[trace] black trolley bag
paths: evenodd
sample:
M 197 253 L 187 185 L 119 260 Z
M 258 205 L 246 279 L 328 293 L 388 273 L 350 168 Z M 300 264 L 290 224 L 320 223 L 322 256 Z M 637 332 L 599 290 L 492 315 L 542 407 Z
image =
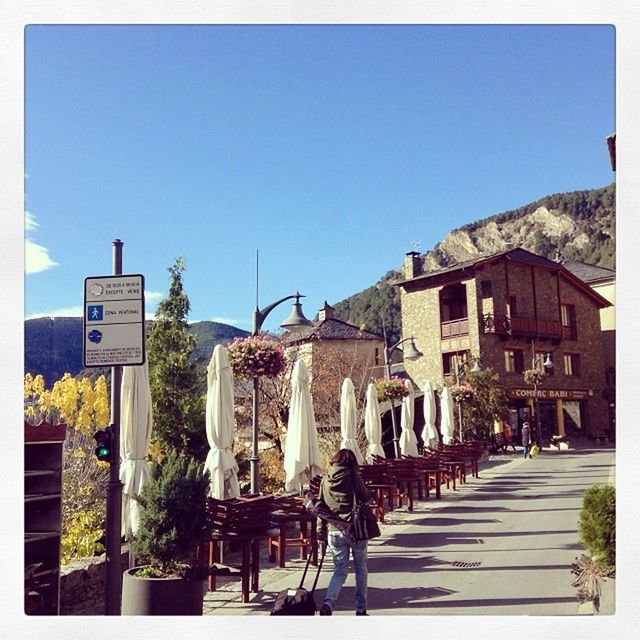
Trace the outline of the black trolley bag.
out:
M 303 575 L 298 588 L 292 588 L 283 590 L 279 592 L 275 600 L 273 608 L 270 615 L 284 615 L 288 616 L 301 615 L 315 615 L 317 608 L 314 598 L 314 594 L 326 552 L 327 543 L 323 543 L 321 557 L 311 591 L 306 590 L 303 586 L 313 553 L 309 552 Z

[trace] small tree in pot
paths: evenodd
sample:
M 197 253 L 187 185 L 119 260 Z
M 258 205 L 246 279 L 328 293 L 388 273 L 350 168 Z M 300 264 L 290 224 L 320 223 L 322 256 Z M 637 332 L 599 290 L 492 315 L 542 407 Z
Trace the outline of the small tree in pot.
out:
M 207 495 L 209 488 L 208 476 L 197 463 L 188 457 L 170 454 L 162 465 L 155 465 L 152 470 L 152 482 L 144 487 L 137 499 L 142 507 L 140 523 L 133 542 L 133 550 L 136 556 L 149 564 L 131 569 L 124 574 L 122 614 L 169 615 L 202 614 L 202 603 L 207 567 L 196 560 L 197 545 L 205 539 L 207 528 Z

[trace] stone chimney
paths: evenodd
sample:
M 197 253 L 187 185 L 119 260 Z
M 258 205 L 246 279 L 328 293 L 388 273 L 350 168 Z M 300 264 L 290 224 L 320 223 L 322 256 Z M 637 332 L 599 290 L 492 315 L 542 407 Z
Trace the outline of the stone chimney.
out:
M 324 306 L 318 311 L 318 322 L 322 322 L 333 317 L 334 308 L 328 304 L 325 299 Z
M 411 251 L 406 253 L 404 263 L 404 275 L 405 279 L 409 279 L 414 278 L 422 274 L 422 259 L 419 252 Z

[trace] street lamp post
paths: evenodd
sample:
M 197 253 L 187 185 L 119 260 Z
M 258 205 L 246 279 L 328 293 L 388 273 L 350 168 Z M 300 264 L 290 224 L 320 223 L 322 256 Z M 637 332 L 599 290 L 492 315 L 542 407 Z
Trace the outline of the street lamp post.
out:
M 252 337 L 259 335 L 263 322 L 271 311 L 280 304 L 288 300 L 295 299 L 290 316 L 279 326 L 294 332 L 312 323 L 304 316 L 299 299 L 304 296 L 298 292 L 297 293 L 285 297 L 261 309 L 257 305 L 254 311 Z M 251 481 L 251 494 L 257 494 L 260 490 L 259 459 L 258 451 L 259 429 L 259 376 L 253 376 L 253 393 L 252 440 L 252 455 L 250 459 Z
M 384 349 L 385 373 L 387 379 L 391 379 L 391 356 L 392 352 L 405 342 L 409 342 L 408 346 L 404 351 L 403 358 L 411 361 L 415 360 L 423 355 L 416 347 L 413 336 L 400 340 L 391 346 L 387 346 L 386 331 L 384 337 L 385 345 Z M 396 418 L 394 408 L 394 400 L 391 398 L 391 412 L 393 433 L 394 453 L 396 458 L 400 458 L 399 437 Z
M 456 386 L 459 386 L 464 367 L 474 360 L 474 365 L 470 372 L 473 373 L 480 373 L 482 369 L 479 363 L 481 358 L 474 356 L 470 356 L 456 363 L 455 371 L 456 381 Z M 460 440 L 462 443 L 463 437 L 462 405 L 461 398 L 458 402 L 458 411 Z
M 532 354 L 531 369 L 534 371 L 538 369 L 541 363 L 544 369 L 551 369 L 553 365 L 550 353 L 546 353 L 545 356 L 535 354 L 534 342 L 532 340 Z M 541 426 L 539 416 L 539 403 L 537 391 L 538 382 L 537 378 L 534 378 L 534 397 L 535 415 L 536 437 L 539 448 L 541 445 L 542 436 L 541 431 Z

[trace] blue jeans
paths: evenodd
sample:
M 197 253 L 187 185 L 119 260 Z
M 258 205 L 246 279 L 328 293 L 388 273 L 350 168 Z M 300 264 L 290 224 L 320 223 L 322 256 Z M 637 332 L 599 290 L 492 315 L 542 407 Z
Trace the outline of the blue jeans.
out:
M 530 457 L 531 442 L 530 444 L 524 445 L 524 458 Z
M 332 610 L 335 608 L 340 592 L 348 573 L 350 550 L 353 555 L 356 586 L 355 601 L 356 611 L 362 612 L 366 611 L 367 605 L 367 541 L 355 541 L 338 531 L 328 531 L 328 545 L 333 554 L 334 572 L 326 591 L 324 603 L 328 604 Z

